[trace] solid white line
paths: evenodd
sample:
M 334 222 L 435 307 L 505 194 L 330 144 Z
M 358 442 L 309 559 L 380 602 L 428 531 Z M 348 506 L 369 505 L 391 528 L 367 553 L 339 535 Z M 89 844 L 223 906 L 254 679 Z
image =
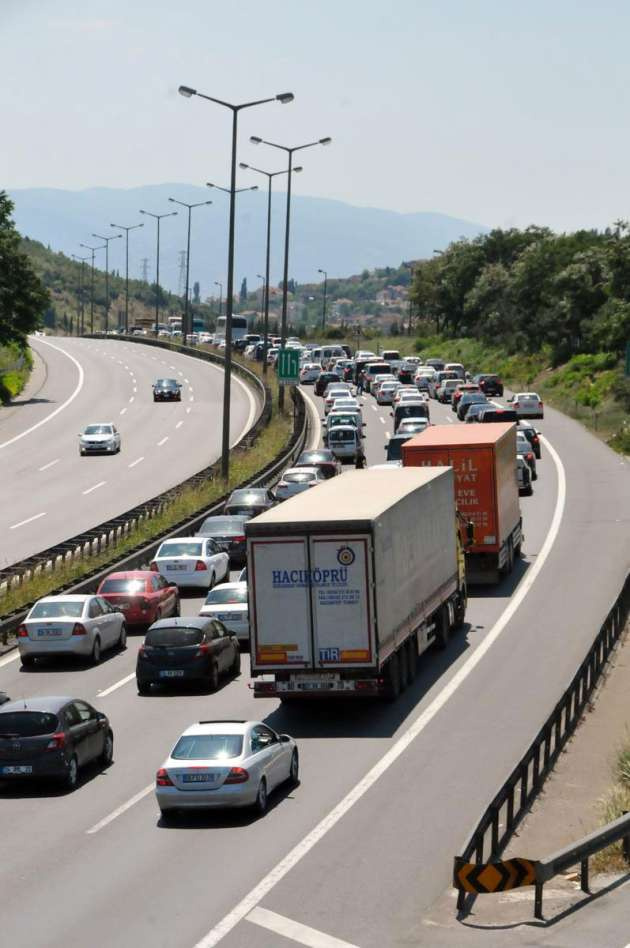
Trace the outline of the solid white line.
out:
M 18 660 L 20 656 L 17 647 L 16 649 L 0 660 L 0 668 L 4 667 L 14 661 Z
M 79 374 L 79 379 L 76 387 L 68 399 L 46 417 L 19 434 L 5 442 L 0 444 L 0 450 L 9 446 L 37 429 L 54 418 L 58 414 L 62 411 L 75 399 L 82 389 L 84 382 L 84 371 L 81 365 L 73 356 L 56 346 L 39 338 L 38 342 L 51 348 L 63 354 L 74 363 L 78 370 Z
M 39 468 L 40 472 L 44 471 L 50 468 L 60 461 L 60 459 L 56 459 L 52 461 L 51 461 Z
M 562 461 L 553 447 L 543 438 L 557 471 L 558 489 L 555 507 L 549 531 L 534 564 L 530 567 L 500 617 L 482 642 L 428 706 L 370 770 L 330 812 L 215 926 L 196 944 L 194 948 L 213 948 L 268 895 L 271 891 L 345 815 L 398 759 L 415 739 L 421 734 L 473 671 L 499 637 L 527 595 L 545 563 L 552 549 L 561 525 L 566 499 L 566 478 Z
M 102 481 L 94 485 L 88 489 L 83 491 L 83 495 L 87 495 L 106 484 L 106 481 Z
M 13 530 L 32 522 L 41 518 L 47 514 L 43 512 L 29 518 L 15 524 L 9 527 L 9 529 Z
M 126 407 L 122 409 L 121 408 L 120 415 L 124 415 L 126 413 L 127 409 Z
M 348 942 L 326 934 L 313 928 L 287 918 L 274 912 L 257 906 L 247 917 L 246 920 L 284 937 L 292 940 L 309 948 L 357 948 L 357 946 Z
M 179 420 L 174 428 L 179 429 L 183 424 L 184 423 L 183 420 Z
M 141 456 L 133 462 L 131 462 L 128 466 L 129 468 L 133 468 L 144 460 L 144 456 Z
M 164 438 L 160 440 L 157 444 L 157 446 L 161 446 L 167 442 L 168 440 L 168 436 L 165 436 Z
M 136 678 L 136 673 L 134 671 L 106 689 L 97 693 L 97 697 L 101 698 L 109 695 L 120 688 L 130 681 Z
M 86 831 L 88 835 L 94 834 L 98 832 L 117 818 L 153 791 L 154 783 L 146 787 L 125 803 L 119 807 L 102 820 Z

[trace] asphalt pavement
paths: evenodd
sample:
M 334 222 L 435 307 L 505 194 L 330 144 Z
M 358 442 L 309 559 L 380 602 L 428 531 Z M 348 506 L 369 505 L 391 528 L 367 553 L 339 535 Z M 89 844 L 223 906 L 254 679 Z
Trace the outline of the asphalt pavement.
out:
M 87 698 L 110 716 L 115 734 L 115 763 L 107 770 L 87 773 L 75 793 L 66 796 L 47 787 L 1 790 L 3 939 L 7 944 L 71 948 L 90 942 L 102 948 L 136 946 L 267 948 L 306 944 L 322 948 L 431 945 L 431 929 L 422 923 L 428 909 L 449 886 L 452 863 L 484 807 L 523 752 L 576 669 L 627 572 L 629 556 L 630 476 L 627 464 L 572 421 L 549 409 L 540 427 L 546 438 L 533 498 L 522 498 L 525 537 L 523 561 L 501 585 L 472 592 L 465 631 L 442 653 L 427 652 L 416 680 L 394 705 L 373 702 L 284 708 L 274 699 L 252 699 L 246 655 L 239 679 L 226 681 L 214 696 L 178 692 L 138 697 L 133 673 L 140 636 L 130 636 L 127 651 L 106 655 L 100 666 L 50 665 L 23 670 L 11 654 L 0 660 L 0 688 L 13 696 L 64 693 Z M 301 755 L 301 784 L 276 794 L 264 819 L 233 812 L 183 816 L 173 827 L 162 827 L 152 791 L 154 773 L 185 726 L 203 717 L 259 719 L 298 738 Z M 363 398 L 369 464 L 382 462 L 391 420 L 388 408 L 376 408 L 370 396 Z M 458 424 L 450 410 L 431 401 L 432 422 Z M 197 614 L 201 597 L 184 597 L 184 614 Z M 457 930 L 455 945 L 466 944 L 466 932 Z

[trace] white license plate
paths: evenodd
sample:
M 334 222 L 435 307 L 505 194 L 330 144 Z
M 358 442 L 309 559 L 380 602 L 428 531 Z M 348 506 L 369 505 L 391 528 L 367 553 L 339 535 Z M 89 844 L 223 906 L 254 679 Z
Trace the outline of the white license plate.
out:
M 37 633 L 39 637 L 58 637 L 63 635 L 63 628 L 38 628 Z
M 182 779 L 184 783 L 213 783 L 217 781 L 219 775 L 213 774 L 184 774 Z
M 176 678 L 184 676 L 184 670 L 160 670 L 160 677 L 165 678 Z
M 187 570 L 188 568 L 186 564 L 167 564 L 166 569 L 170 571 Z
M 337 681 L 340 677 L 339 673 L 332 673 L 320 675 L 316 678 L 311 675 L 295 673 L 292 677 L 292 681 L 296 683 L 305 683 L 309 684 L 320 683 L 328 683 L 331 681 Z
M 33 769 L 32 766 L 21 765 L 19 766 L 6 766 L 2 768 L 2 773 L 8 775 L 16 775 L 31 774 Z
M 334 687 L 334 683 L 331 681 L 327 682 L 303 682 L 297 683 L 297 688 L 300 690 L 330 690 Z

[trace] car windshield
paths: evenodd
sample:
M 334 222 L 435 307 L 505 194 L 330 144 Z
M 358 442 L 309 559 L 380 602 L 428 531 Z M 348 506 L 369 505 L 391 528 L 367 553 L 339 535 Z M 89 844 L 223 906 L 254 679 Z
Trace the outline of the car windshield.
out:
M 178 384 L 175 380 L 171 379 L 160 379 L 155 383 L 156 387 L 165 388 L 177 388 Z
M 207 734 L 205 735 L 185 735 L 180 738 L 171 755 L 173 759 L 190 760 L 220 760 L 241 757 L 243 742 L 242 735 L 233 735 Z
M 112 593 L 124 593 L 133 594 L 144 593 L 147 589 L 147 582 L 145 579 L 119 578 L 117 579 L 109 579 L 105 580 L 100 590 L 101 594 Z
M 397 417 L 409 417 L 422 415 L 426 415 L 426 410 L 423 404 L 415 404 L 411 403 L 409 404 L 401 404 L 396 409 L 396 413 Z
M 244 519 L 220 518 L 208 518 L 201 526 L 199 533 L 203 535 L 219 535 L 223 536 L 230 535 L 242 535 L 244 528 Z
M 208 593 L 205 601 L 206 605 L 247 603 L 247 588 L 237 589 L 233 589 L 217 587 Z
M 243 504 L 257 504 L 266 502 L 266 492 L 263 490 L 259 491 L 253 490 L 242 491 L 238 490 L 233 492 L 229 500 L 230 504 L 236 503 Z
M 85 429 L 84 433 L 88 435 L 105 434 L 112 434 L 112 425 L 88 425 Z
M 157 558 L 165 557 L 188 556 L 201 556 L 203 552 L 203 543 L 189 541 L 185 542 L 179 541 L 166 541 L 160 547 L 157 554 Z
M 195 646 L 200 644 L 203 639 L 203 634 L 202 630 L 198 628 L 178 627 L 161 627 L 151 629 L 147 632 L 144 645 L 154 647 L 176 647 Z
M 84 601 L 68 600 L 42 601 L 35 604 L 30 613 L 28 618 L 46 619 L 51 618 L 81 618 L 84 606 Z
M 10 711 L 0 715 L 0 736 L 31 737 L 54 733 L 60 725 L 56 714 L 45 712 L 23 710 L 25 711 Z

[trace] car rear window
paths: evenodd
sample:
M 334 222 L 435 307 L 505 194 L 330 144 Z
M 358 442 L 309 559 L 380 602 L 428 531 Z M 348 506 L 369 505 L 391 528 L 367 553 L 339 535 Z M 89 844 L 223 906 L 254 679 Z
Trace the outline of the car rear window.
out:
M 247 588 L 239 589 L 228 589 L 217 587 L 209 592 L 205 601 L 207 605 L 248 603 Z
M 298 483 L 307 482 L 315 479 L 315 475 L 310 472 L 304 472 L 302 473 L 286 474 L 283 479 L 289 483 Z
M 203 634 L 202 630 L 198 628 L 182 627 L 163 627 L 148 630 L 145 639 L 145 645 L 153 647 L 181 647 L 199 645 L 203 639 Z
M 167 541 L 161 545 L 157 555 L 159 558 L 164 557 L 187 556 L 201 556 L 203 553 L 203 543 L 172 541 Z
M 51 618 L 80 618 L 83 612 L 84 605 L 83 601 L 63 600 L 58 600 L 54 601 L 45 601 L 36 603 L 29 614 L 28 618 L 46 619 Z
M 185 735 L 180 738 L 171 755 L 171 758 L 187 760 L 220 760 L 238 757 L 242 754 L 243 739 L 241 735 L 227 735 L 214 734 L 210 735 Z
M 230 518 L 220 519 L 211 518 L 203 522 L 199 532 L 202 534 L 215 534 L 223 536 L 228 535 L 242 535 L 244 520 L 234 520 Z
M 120 593 L 137 594 L 147 591 L 147 583 L 146 579 L 120 578 L 118 579 L 109 579 L 105 580 L 100 590 L 100 594 L 111 593 Z
M 340 442 L 345 441 L 350 442 L 355 440 L 355 435 L 354 431 L 350 431 L 342 429 L 336 427 L 331 431 L 330 436 L 330 440 L 336 442 Z
M 266 500 L 266 491 L 248 490 L 244 490 L 242 491 L 234 491 L 229 500 L 230 504 L 235 503 L 240 503 L 253 504 L 263 502 Z
M 53 733 L 57 730 L 59 723 L 57 716 L 53 713 L 34 711 L 13 711 L 0 714 L 0 737 L 9 735 L 19 737 L 31 737 Z

